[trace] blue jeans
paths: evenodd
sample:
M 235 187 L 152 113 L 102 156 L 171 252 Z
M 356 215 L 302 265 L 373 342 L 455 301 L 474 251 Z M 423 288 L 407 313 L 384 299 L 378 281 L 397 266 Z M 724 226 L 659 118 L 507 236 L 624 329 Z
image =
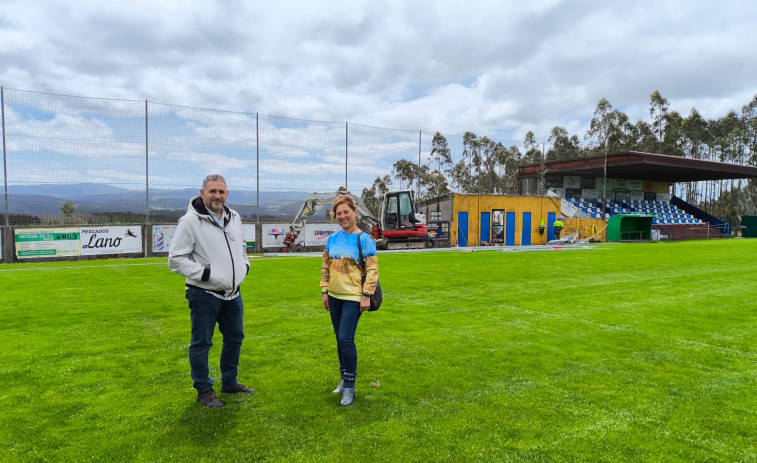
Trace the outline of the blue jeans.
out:
M 202 392 L 211 389 L 214 383 L 213 379 L 209 376 L 208 353 L 213 344 L 212 340 L 216 322 L 223 337 L 222 349 L 220 359 L 220 368 L 222 376 L 222 388 L 227 389 L 233 388 L 238 384 L 237 377 L 241 346 L 244 338 L 243 327 L 243 302 L 240 294 L 234 299 L 226 301 L 218 298 L 201 289 L 187 288 L 186 293 L 190 308 L 191 330 L 191 341 L 189 347 L 189 359 L 194 389 Z
M 355 301 L 342 300 L 329 296 L 329 310 L 334 330 L 337 340 L 337 347 L 340 369 L 344 383 L 344 387 L 351 388 L 355 388 L 355 380 L 357 372 L 357 351 L 354 338 L 360 316 L 361 315 L 359 302 Z

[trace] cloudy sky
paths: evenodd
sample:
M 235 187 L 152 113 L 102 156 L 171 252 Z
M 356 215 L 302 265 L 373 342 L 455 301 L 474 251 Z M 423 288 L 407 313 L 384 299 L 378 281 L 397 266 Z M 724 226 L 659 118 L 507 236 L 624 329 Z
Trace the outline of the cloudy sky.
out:
M 84 96 L 139 100 L 328 121 L 346 121 L 373 126 L 458 134 L 469 131 L 501 140 L 521 140 L 528 129 L 535 132 L 539 141 L 545 141 L 552 127 L 559 125 L 582 137 L 598 100 L 604 97 L 631 117 L 648 119 L 649 95 L 656 89 L 671 102 L 671 108 L 688 115 L 693 106 L 707 118 L 717 118 L 732 110 L 739 111 L 757 92 L 757 29 L 754 25 L 757 7 L 753 1 L 701 0 L 619 2 L 602 0 L 466 1 L 270 1 L 148 0 L 116 1 L 0 0 L 0 84 L 8 88 Z

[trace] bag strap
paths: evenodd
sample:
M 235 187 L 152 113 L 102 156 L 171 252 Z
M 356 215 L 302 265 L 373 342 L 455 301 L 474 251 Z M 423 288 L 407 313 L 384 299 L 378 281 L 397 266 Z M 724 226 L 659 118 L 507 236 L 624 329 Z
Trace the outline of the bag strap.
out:
M 365 264 L 364 258 L 362 252 L 360 240 L 361 240 L 361 234 L 363 233 L 362 231 L 358 233 L 357 243 L 359 254 L 359 264 L 361 268 L 361 272 L 363 277 L 367 276 L 366 275 Z

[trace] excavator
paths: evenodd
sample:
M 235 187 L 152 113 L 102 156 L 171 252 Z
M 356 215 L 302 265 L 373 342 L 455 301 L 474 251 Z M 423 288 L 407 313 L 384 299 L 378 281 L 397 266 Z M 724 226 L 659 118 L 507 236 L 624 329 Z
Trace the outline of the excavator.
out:
M 331 210 L 334 201 L 341 195 L 349 195 L 357 206 L 357 220 L 376 242 L 378 249 L 400 249 L 429 248 L 433 247 L 434 242 L 428 231 L 424 215 L 416 212 L 413 192 L 409 190 L 389 191 L 383 195 L 380 207 L 380 216 L 377 220 L 360 199 L 349 192 L 325 193 L 312 193 L 307 197 L 294 219 L 284 240 L 285 252 L 305 250 L 303 240 L 297 240 L 306 223 L 310 223 L 313 216 L 320 217 L 318 213 L 325 210 L 324 220 L 332 223 Z

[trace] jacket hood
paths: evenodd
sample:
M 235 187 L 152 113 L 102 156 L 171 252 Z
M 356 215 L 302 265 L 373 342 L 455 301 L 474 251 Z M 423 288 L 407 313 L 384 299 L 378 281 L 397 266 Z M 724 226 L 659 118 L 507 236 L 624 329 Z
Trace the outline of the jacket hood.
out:
M 191 199 L 188 206 L 187 213 L 193 214 L 211 221 L 214 222 L 211 217 L 211 212 L 207 208 L 204 203 L 202 197 L 199 195 Z M 226 213 L 226 217 L 225 221 L 227 224 L 230 219 L 231 215 L 231 211 L 228 206 L 224 205 L 224 209 Z

